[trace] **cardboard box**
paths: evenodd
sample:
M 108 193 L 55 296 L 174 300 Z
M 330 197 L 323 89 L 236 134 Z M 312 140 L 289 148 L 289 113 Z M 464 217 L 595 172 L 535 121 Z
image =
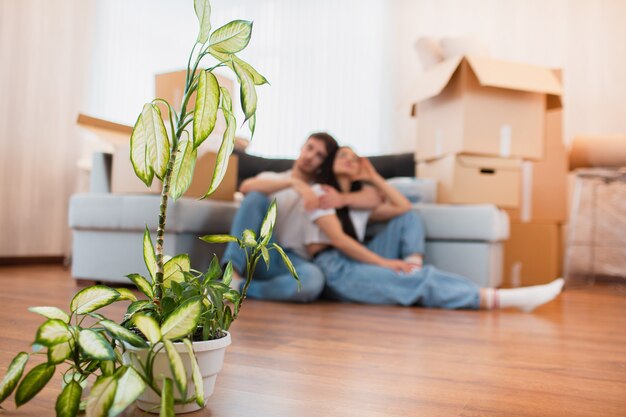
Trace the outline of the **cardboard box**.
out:
M 147 187 L 135 174 L 129 157 L 130 149 L 129 145 L 117 146 L 113 156 L 111 179 L 111 192 L 125 194 L 161 194 L 161 183 L 155 176 L 151 189 Z M 183 196 L 193 198 L 200 198 L 205 194 L 209 187 L 213 173 L 216 157 L 216 153 L 209 151 L 202 151 L 203 146 L 200 146 L 199 152 L 191 185 Z M 227 201 L 233 201 L 237 186 L 238 159 L 236 155 L 231 155 L 225 176 L 217 191 L 208 197 L 208 199 Z
M 486 157 L 460 154 L 458 155 L 449 155 L 439 159 L 418 163 L 417 170 L 418 177 L 434 179 L 438 181 L 437 198 L 438 203 L 455 203 L 472 204 L 489 203 L 504 207 L 517 207 L 519 203 L 520 187 L 520 176 L 521 160 L 508 158 Z
M 561 227 L 558 223 L 510 223 L 510 238 L 504 242 L 503 287 L 514 287 L 545 284 L 561 276 L 562 268 L 562 250 Z
M 562 109 L 557 109 L 546 112 L 545 145 L 545 156 L 543 160 L 535 162 L 531 161 L 523 161 L 521 171 L 521 182 L 520 205 L 518 209 L 506 209 L 511 221 L 518 222 L 526 222 L 563 223 L 567 217 L 567 194 L 568 157 L 566 148 L 563 143 L 562 126 Z
M 444 61 L 428 70 L 420 77 L 413 90 L 414 113 L 418 118 L 418 145 L 417 158 L 421 161 L 436 159 L 448 154 L 461 153 L 539 160 L 543 157 L 544 118 L 546 109 L 560 108 L 561 84 L 557 76 L 550 69 L 534 66 L 500 61 L 472 56 L 461 56 Z

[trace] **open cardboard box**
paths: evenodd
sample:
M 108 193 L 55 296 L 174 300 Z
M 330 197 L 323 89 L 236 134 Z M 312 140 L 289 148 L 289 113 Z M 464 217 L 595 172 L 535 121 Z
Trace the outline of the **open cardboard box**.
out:
M 538 160 L 544 156 L 543 138 L 544 134 L 544 118 L 546 109 L 560 108 L 561 83 L 557 75 L 547 68 L 471 56 L 458 56 L 436 65 L 422 74 L 413 88 L 413 112 L 418 118 L 418 148 L 417 157 L 420 161 L 436 159 L 449 154 L 464 153 Z

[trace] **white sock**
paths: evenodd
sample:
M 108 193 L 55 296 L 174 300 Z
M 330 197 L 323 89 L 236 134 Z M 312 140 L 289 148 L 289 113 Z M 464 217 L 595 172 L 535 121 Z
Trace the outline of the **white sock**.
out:
M 529 312 L 542 305 L 556 298 L 560 293 L 564 284 L 564 280 L 560 278 L 546 284 L 520 288 L 497 290 L 493 308 L 502 308 L 515 307 L 525 312 Z

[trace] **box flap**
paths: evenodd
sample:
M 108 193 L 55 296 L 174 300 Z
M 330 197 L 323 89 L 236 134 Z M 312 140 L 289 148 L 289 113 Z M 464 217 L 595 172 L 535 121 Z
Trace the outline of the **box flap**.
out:
M 470 168 L 502 170 L 520 170 L 522 163 L 521 159 L 509 158 L 488 157 L 472 155 L 457 155 L 457 163 L 463 167 Z
M 561 84 L 558 78 L 551 69 L 532 65 L 503 61 L 499 61 L 487 58 L 481 58 L 473 56 L 466 56 L 465 58 L 482 86 L 486 86 L 502 88 L 539 93 L 544 93 L 550 96 L 556 96 L 557 100 L 553 98 L 548 100 L 549 108 L 560 107 L 560 97 L 562 93 L 562 89 Z
M 448 83 L 457 69 L 463 57 L 459 56 L 442 62 L 434 66 L 420 75 L 411 90 L 412 100 L 413 103 L 422 101 L 436 96 L 440 94 Z

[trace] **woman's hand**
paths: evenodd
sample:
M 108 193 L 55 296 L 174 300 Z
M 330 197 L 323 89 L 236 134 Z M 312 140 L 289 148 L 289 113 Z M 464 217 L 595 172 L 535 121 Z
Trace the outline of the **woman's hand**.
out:
M 408 273 L 412 272 L 417 269 L 415 265 L 409 263 L 402 260 L 392 259 L 388 259 L 384 258 L 378 263 L 378 267 L 379 266 L 393 270 L 396 272 L 404 273 Z
M 319 197 L 319 204 L 320 208 L 324 209 L 335 208 L 340 208 L 345 206 L 344 196 L 340 193 L 333 187 L 328 185 L 322 185 L 322 187 L 324 194 Z
M 360 169 L 359 173 L 355 179 L 358 180 L 365 181 L 373 183 L 380 180 L 384 180 L 380 174 L 376 170 L 368 158 L 362 157 L 358 159 L 360 164 Z

